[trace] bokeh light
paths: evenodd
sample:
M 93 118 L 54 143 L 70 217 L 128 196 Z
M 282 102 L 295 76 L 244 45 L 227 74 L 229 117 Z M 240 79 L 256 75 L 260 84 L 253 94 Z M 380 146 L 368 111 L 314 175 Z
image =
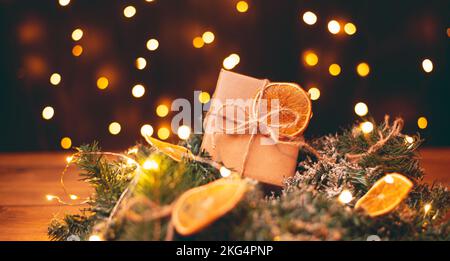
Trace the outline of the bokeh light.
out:
M 68 137 L 63 137 L 60 142 L 61 147 L 64 149 L 70 149 L 72 146 L 72 140 Z
M 354 109 L 355 113 L 359 116 L 363 116 L 367 115 L 368 111 L 368 107 L 365 103 L 361 102 L 359 102 L 355 105 Z
M 73 31 L 71 36 L 74 41 L 78 41 L 83 37 L 83 33 L 84 34 L 82 29 L 78 28 Z
M 364 77 L 366 77 L 370 72 L 370 67 L 367 63 L 363 62 L 357 65 L 356 70 L 359 76 Z
M 145 93 L 145 87 L 143 85 L 139 84 L 135 85 L 132 89 L 132 93 L 133 97 L 137 98 L 141 98 Z
M 422 62 L 422 66 L 424 71 L 428 73 L 432 72 L 433 70 L 433 64 L 431 60 L 429 59 L 424 59 Z
M 249 8 L 249 4 L 245 1 L 240 1 L 236 4 L 236 8 L 238 12 L 243 13 L 247 12 Z
M 222 166 L 219 171 L 220 171 L 221 176 L 225 178 L 230 176 L 232 172 L 227 168 L 223 166 Z
M 148 40 L 146 45 L 147 49 L 151 51 L 155 51 L 157 48 L 158 50 L 159 44 L 158 40 L 154 39 L 149 39 L 151 40 Z
M 111 124 L 110 122 L 108 129 L 110 133 L 110 134 L 114 135 L 118 135 L 121 131 L 121 125 L 117 122 L 112 122 Z
M 160 104 L 156 109 L 156 113 L 159 117 L 163 117 L 167 116 L 169 112 L 169 108 L 165 105 L 164 104 Z
M 157 170 L 159 167 L 158 163 L 154 160 L 147 160 L 143 163 L 142 167 L 147 170 Z
M 192 43 L 195 48 L 201 48 L 203 47 L 205 43 L 202 37 L 196 37 L 194 38 Z
M 81 56 L 81 55 L 83 52 L 83 47 L 80 45 L 75 45 L 72 50 L 72 54 L 76 57 Z
M 106 77 L 102 76 L 97 79 L 97 85 L 98 89 L 103 90 L 107 88 L 109 84 L 109 80 Z
M 223 67 L 226 69 L 230 70 L 232 69 L 239 64 L 240 60 L 240 56 L 237 54 L 231 54 L 231 55 L 225 58 L 223 62 Z
M 351 35 L 355 34 L 357 30 L 355 25 L 352 23 L 346 23 L 344 26 L 344 32 L 349 35 Z
M 347 204 L 351 202 L 353 199 L 352 193 L 348 190 L 344 189 L 346 190 L 343 190 L 340 194 L 338 198 L 339 202 L 344 203 L 342 204 Z
M 334 34 L 338 34 L 340 32 L 341 28 L 341 27 L 338 21 L 334 20 L 330 20 L 332 21 L 329 21 L 328 25 L 328 29 L 330 33 Z
M 129 18 L 133 17 L 136 13 L 136 8 L 133 6 L 129 6 L 125 7 L 123 12 L 125 17 L 128 18 Z
M 361 129 L 363 133 L 367 134 L 372 132 L 374 128 L 374 126 L 372 122 L 366 121 L 367 122 L 363 122 L 360 126 Z
M 317 54 L 312 51 L 308 51 L 304 53 L 304 61 L 306 65 L 310 66 L 314 66 L 318 64 L 319 59 L 317 55 Z
M 69 0 L 60 0 L 58 1 L 60 6 L 65 6 L 69 5 L 71 1 Z
M 157 134 L 159 139 L 164 140 L 168 139 L 170 135 L 170 133 L 169 129 L 165 127 L 160 127 L 162 128 L 158 129 L 158 133 Z
M 138 70 L 143 70 L 147 66 L 147 62 L 145 58 L 141 57 L 138 57 L 135 62 L 135 65 Z
M 422 116 L 423 117 L 419 117 L 417 121 L 417 124 L 420 129 L 426 129 L 428 125 L 428 121 L 426 117 Z
M 341 67 L 337 64 L 331 64 L 329 67 L 329 71 L 330 75 L 334 76 L 338 76 L 341 72 Z
M 320 94 L 321 94 L 319 89 L 315 87 L 311 87 L 308 91 L 310 98 L 310 99 L 314 101 L 319 99 L 320 98 Z
M 43 109 L 42 114 L 43 119 L 48 120 L 52 119 L 54 116 L 55 112 L 53 107 L 49 106 L 48 106 Z
M 149 124 L 145 124 L 141 127 L 140 132 L 142 136 L 152 136 L 154 131 L 153 127 Z
M 56 73 L 53 73 L 50 77 L 50 82 L 51 84 L 56 86 L 57 85 L 61 82 L 61 78 L 62 79 L 60 74 Z
M 313 12 L 309 11 L 308 11 L 303 14 L 303 20 L 306 24 L 311 25 L 315 24 L 317 21 L 317 17 Z
M 179 127 L 177 131 L 178 137 L 183 140 L 187 140 L 189 137 L 191 133 L 191 130 L 189 126 L 183 125 Z
M 203 104 L 205 104 L 209 102 L 210 100 L 210 94 L 207 92 L 200 92 L 198 98 L 199 102 Z
M 210 31 L 207 31 L 203 33 L 202 38 L 204 42 L 204 43 L 208 44 L 212 43 L 215 39 L 215 37 L 214 33 Z

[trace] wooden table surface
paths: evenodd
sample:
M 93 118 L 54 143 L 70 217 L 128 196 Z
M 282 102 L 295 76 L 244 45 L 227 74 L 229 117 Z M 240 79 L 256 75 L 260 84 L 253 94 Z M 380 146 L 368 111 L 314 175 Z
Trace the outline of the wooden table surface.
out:
M 61 153 L 9 153 L 0 155 L 0 241 L 12 240 L 48 240 L 47 234 L 47 226 L 54 216 L 62 217 L 66 213 L 77 213 L 80 206 L 62 206 L 56 202 L 48 202 L 45 195 L 50 194 L 61 196 L 65 195 L 59 182 L 60 174 L 64 167 L 67 154 Z M 450 148 L 434 148 L 421 150 L 422 166 L 426 172 L 425 182 L 438 181 L 450 186 Z M 69 193 L 82 197 L 86 197 L 92 192 L 88 186 L 78 180 L 76 169 L 72 166 L 67 173 L 66 185 L 69 189 Z

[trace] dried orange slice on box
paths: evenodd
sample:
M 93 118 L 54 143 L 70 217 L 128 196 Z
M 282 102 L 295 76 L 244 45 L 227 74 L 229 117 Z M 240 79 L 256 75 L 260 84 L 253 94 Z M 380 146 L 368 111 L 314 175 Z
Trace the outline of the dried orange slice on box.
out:
M 144 136 L 147 142 L 158 150 L 171 158 L 176 161 L 180 162 L 184 156 L 190 159 L 194 159 L 195 157 L 190 150 L 184 147 L 161 141 L 157 139 L 153 138 L 149 136 Z
M 270 113 L 271 109 L 271 99 L 278 99 L 279 109 L 284 108 L 288 110 L 281 110 L 278 116 L 278 124 L 285 126 L 280 126 L 279 131 L 280 134 L 290 137 L 295 137 L 303 133 L 307 127 L 312 114 L 312 108 L 311 101 L 307 92 L 304 91 L 301 87 L 296 84 L 290 83 L 271 83 L 266 86 L 261 98 L 267 100 L 267 112 Z M 296 123 L 289 126 L 285 125 L 296 121 L 296 113 L 299 117 Z M 271 123 L 271 116 L 267 120 L 269 125 Z
M 174 206 L 172 214 L 172 222 L 178 233 L 185 236 L 190 235 L 199 231 L 213 222 L 231 210 L 240 202 L 248 188 L 247 181 L 240 179 L 223 178 L 208 184 L 188 190 L 179 197 Z
M 378 180 L 364 196 L 358 200 L 355 206 L 355 209 L 363 209 L 369 216 L 374 217 L 382 215 L 390 212 L 402 202 L 406 197 L 412 188 L 413 184 L 409 179 L 402 175 L 397 173 L 391 173 Z

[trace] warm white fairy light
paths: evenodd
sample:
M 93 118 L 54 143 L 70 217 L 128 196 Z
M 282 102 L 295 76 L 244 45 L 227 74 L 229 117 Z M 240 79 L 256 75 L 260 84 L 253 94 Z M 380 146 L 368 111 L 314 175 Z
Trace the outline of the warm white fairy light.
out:
M 57 198 L 56 196 L 52 195 L 46 195 L 46 199 L 49 201 L 51 201 Z
M 220 171 L 221 176 L 223 177 L 227 177 L 231 175 L 231 170 L 230 170 L 227 168 L 223 166 L 222 166 L 219 171 Z
M 77 200 L 78 198 L 78 196 L 73 194 L 70 194 L 69 196 L 71 200 Z
M 355 34 L 357 30 L 355 25 L 352 23 L 346 23 L 344 27 L 344 32 L 349 35 L 351 35 Z
M 123 10 L 124 15 L 126 18 L 130 18 L 134 16 L 136 13 L 136 8 L 133 6 L 127 6 L 126 8 L 125 6 L 124 12 Z
M 202 36 L 202 41 L 203 39 L 204 43 L 209 44 L 213 42 L 215 38 L 215 36 L 213 32 L 209 31 L 205 32 L 204 32 Z
M 55 112 L 53 108 L 54 107 L 48 106 L 43 109 L 42 114 L 43 119 L 48 120 L 52 119 L 54 115 Z
M 118 135 L 121 131 L 121 125 L 117 122 L 113 122 L 109 125 L 108 129 L 110 133 L 110 134 L 114 135 Z
M 65 6 L 69 5 L 71 1 L 72 0 L 59 0 L 58 3 L 59 1 L 59 5 L 64 7 Z
M 330 20 L 332 21 L 329 21 L 328 25 L 328 29 L 330 32 L 330 33 L 334 34 L 338 34 L 340 32 L 341 28 L 341 27 L 338 21 L 334 20 Z
M 230 55 L 224 59 L 223 63 L 223 67 L 226 69 L 230 70 L 232 69 L 239 64 L 240 60 L 240 56 L 237 54 L 232 54 Z
M 135 65 L 138 70 L 143 70 L 147 66 L 147 62 L 145 58 L 141 57 L 138 57 L 135 62 Z
M 51 84 L 56 86 L 57 85 L 60 83 L 62 78 L 60 74 L 56 73 L 53 73 L 50 78 L 50 82 Z
M 411 144 L 414 143 L 414 138 L 410 136 L 406 135 L 405 136 L 405 143 Z
M 183 140 L 187 140 L 189 137 L 191 133 L 191 128 L 190 130 L 189 126 L 183 125 L 184 126 L 180 126 L 177 131 L 178 137 Z
M 347 204 L 351 202 L 353 199 L 352 193 L 348 190 L 343 190 L 339 196 L 338 198 L 339 202 L 344 203 L 342 204 Z
M 147 137 L 152 136 L 154 131 L 153 127 L 149 124 L 145 124 L 141 127 L 140 131 L 141 135 L 145 137 Z
M 66 156 L 66 161 L 69 165 L 72 161 L 73 159 L 73 156 L 69 156 L 67 158 Z
M 308 90 L 308 91 L 310 98 L 310 99 L 314 101 L 319 99 L 320 98 L 320 94 L 321 94 L 319 89 L 315 87 L 313 87 Z
M 424 211 L 425 215 L 430 211 L 432 206 L 430 205 L 432 204 L 428 203 L 424 205 Z
M 83 37 L 83 33 L 84 34 L 82 29 L 78 28 L 73 31 L 71 36 L 74 41 L 78 41 Z
M 432 72 L 433 68 L 433 64 L 431 60 L 429 59 L 424 59 L 422 62 L 422 66 L 424 71 L 428 73 Z
M 371 122 L 367 121 L 365 122 L 363 122 L 360 126 L 363 133 L 367 134 L 372 132 L 374 128 L 373 124 Z
M 394 179 L 391 175 L 387 175 L 384 177 L 384 181 L 388 184 L 392 184 L 394 183 Z
M 317 17 L 313 12 L 309 11 L 308 11 L 303 14 L 303 20 L 306 24 L 311 25 L 315 24 L 317 21 Z
M 143 163 L 142 167 L 147 170 L 157 170 L 159 167 L 158 163 L 156 161 L 152 160 L 147 160 Z
M 359 102 L 355 105 L 354 109 L 355 113 L 359 116 L 363 116 L 367 115 L 368 111 L 368 107 L 365 103 L 361 102 Z
M 151 51 L 156 51 L 154 50 L 158 49 L 159 45 L 159 41 L 155 39 L 151 39 L 149 40 L 148 40 L 146 45 L 147 49 Z
M 102 237 L 98 235 L 94 234 L 90 236 L 88 240 L 91 241 L 102 241 Z
M 141 98 L 145 93 L 145 87 L 143 85 L 139 84 L 137 85 L 135 85 L 132 89 L 132 93 L 133 97 L 137 98 Z

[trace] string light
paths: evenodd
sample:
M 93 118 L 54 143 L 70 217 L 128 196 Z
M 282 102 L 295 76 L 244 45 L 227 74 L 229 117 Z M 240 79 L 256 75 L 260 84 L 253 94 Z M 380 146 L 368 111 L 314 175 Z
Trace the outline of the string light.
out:
M 136 8 L 133 6 L 129 6 L 125 7 L 123 12 L 125 17 L 128 18 L 129 18 L 133 17 L 136 13 Z
M 147 66 L 147 62 L 145 58 L 141 57 L 138 57 L 135 62 L 135 65 L 138 70 L 143 70 Z
M 158 136 L 161 140 L 165 140 L 170 136 L 170 132 L 168 128 L 164 127 L 163 127 L 159 129 L 157 134 Z
M 317 21 L 317 17 L 313 12 L 309 11 L 308 11 L 303 14 L 303 20 L 306 24 L 310 25 L 314 25 Z
M 63 137 L 60 142 L 61 147 L 64 149 L 70 149 L 72 145 L 72 140 L 68 137 Z
M 109 129 L 110 134 L 114 135 L 118 135 L 120 133 L 121 129 L 121 125 L 117 122 L 114 122 L 110 123 L 108 130 Z
M 91 241 L 102 241 L 102 239 L 99 235 L 93 234 L 95 235 L 91 235 L 88 240 Z
M 308 92 L 310 96 L 310 99 L 314 101 L 314 100 L 318 100 L 320 96 L 320 94 L 321 94 L 319 89 L 315 87 L 313 87 L 309 89 Z
M 432 206 L 430 205 L 432 204 L 428 203 L 424 205 L 424 211 L 425 215 L 430 211 Z
M 146 160 L 143 165 L 143 168 L 147 170 L 157 170 L 159 167 L 158 163 L 156 161 L 152 160 Z
M 356 70 L 359 76 L 360 75 L 362 77 L 366 77 L 370 72 L 370 68 L 368 64 L 364 62 L 358 64 Z
M 82 29 L 76 28 L 78 29 L 76 29 L 73 31 L 71 36 L 74 41 L 78 41 L 83 37 L 83 33 Z
M 75 45 L 72 50 L 72 54 L 76 57 L 82 56 L 80 55 L 83 53 L 83 49 L 81 45 Z
M 49 201 L 51 201 L 57 197 L 53 195 L 46 195 L 46 199 Z
M 353 199 L 352 193 L 348 190 L 343 190 L 340 194 L 338 198 L 339 202 L 343 203 L 341 204 L 346 204 L 350 203 Z
M 103 90 L 107 88 L 109 84 L 109 80 L 105 77 L 103 76 L 99 78 L 98 77 L 97 84 L 98 89 Z
M 230 170 L 227 168 L 223 166 L 222 167 L 221 166 L 219 170 L 221 175 L 221 176 L 225 178 L 230 176 L 231 174 L 231 170 Z
M 243 13 L 247 12 L 249 8 L 249 6 L 247 2 L 245 1 L 240 1 L 236 4 L 236 8 L 238 12 Z
M 69 164 L 72 162 L 73 158 L 73 156 L 70 156 L 66 157 L 66 161 L 68 165 Z
M 215 39 L 215 35 L 211 31 L 207 31 L 203 33 L 202 38 L 204 42 L 204 43 L 208 44 L 212 43 Z
M 159 44 L 158 40 L 154 39 L 149 39 L 151 40 L 148 40 L 146 45 L 147 49 L 151 51 L 155 51 L 157 48 L 158 50 Z
M 432 72 L 433 68 L 433 64 L 431 60 L 429 59 L 424 59 L 422 62 L 422 66 L 424 71 L 427 73 L 428 73 Z
M 373 124 L 371 122 L 367 121 L 365 122 L 363 122 L 360 126 L 363 133 L 367 134 L 372 132 L 374 128 Z
M 135 85 L 132 89 L 132 93 L 133 97 L 137 98 L 141 98 L 145 93 L 145 87 L 143 85 L 139 84 L 137 85 Z
M 391 175 L 387 175 L 384 177 L 384 181 L 388 184 L 392 184 L 394 183 L 394 179 Z
M 367 115 L 368 111 L 368 106 L 364 103 L 362 102 L 360 102 L 355 105 L 354 110 L 357 115 L 362 117 L 363 116 Z
M 210 94 L 207 92 L 200 92 L 200 93 L 198 97 L 199 102 L 203 104 L 205 104 L 209 102 L 210 100 Z
M 177 133 L 179 138 L 183 140 L 187 140 L 189 137 L 191 133 L 191 129 L 188 126 L 184 125 L 179 127 Z
M 59 5 L 64 7 L 65 6 L 69 5 L 71 1 L 69 0 L 59 0 L 58 3 L 59 1 Z
M 312 51 L 306 51 L 304 55 L 304 60 L 305 64 L 309 66 L 313 66 L 317 65 L 319 59 L 317 55 Z
M 43 119 L 48 120 L 52 119 L 54 115 L 55 112 L 53 108 L 54 107 L 48 106 L 43 109 L 42 114 Z
M 194 38 L 192 43 L 193 43 L 194 48 L 197 48 L 198 49 L 203 47 L 205 43 L 204 42 L 203 38 L 201 37 L 196 37 Z
M 56 86 L 57 85 L 61 82 L 61 78 L 62 79 L 60 74 L 56 73 L 53 73 L 50 77 L 50 82 L 51 84 Z
M 154 131 L 153 127 L 151 125 L 147 124 L 146 124 L 142 126 L 140 130 L 141 135 L 145 137 L 146 136 L 152 136 Z
M 224 59 L 223 63 L 223 67 L 226 69 L 230 70 L 234 68 L 235 66 L 239 64 L 240 60 L 240 58 L 238 54 L 232 54 L 230 55 Z
M 355 25 L 352 23 L 346 23 L 344 27 L 344 32 L 349 35 L 351 35 L 355 34 L 357 30 Z
M 341 72 L 341 67 L 337 64 L 331 64 L 329 67 L 329 71 L 330 75 L 334 76 L 338 76 Z
M 156 110 L 156 114 L 160 117 L 164 117 L 168 115 L 169 111 L 169 109 L 166 105 L 162 104 L 158 106 L 157 106 Z
M 330 33 L 334 34 L 338 34 L 340 32 L 341 28 L 340 24 L 336 20 L 332 20 L 330 21 L 329 21 L 328 25 L 328 29 Z
M 70 194 L 69 196 L 71 200 L 77 200 L 78 198 L 78 196 L 73 194 Z
M 417 124 L 420 129 L 426 129 L 428 124 L 428 122 L 427 118 L 422 116 L 423 117 L 419 117 L 417 121 Z
M 410 136 L 406 135 L 405 136 L 405 143 L 409 144 L 413 144 L 414 142 L 414 138 Z

